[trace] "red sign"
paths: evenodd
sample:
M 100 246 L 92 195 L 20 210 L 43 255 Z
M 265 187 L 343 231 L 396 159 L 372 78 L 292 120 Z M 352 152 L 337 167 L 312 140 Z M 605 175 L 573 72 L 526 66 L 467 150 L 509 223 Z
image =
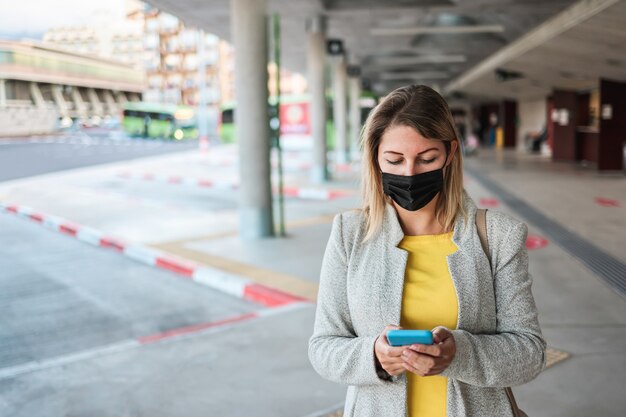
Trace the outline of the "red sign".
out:
M 596 197 L 595 200 L 596 204 L 606 207 L 619 207 L 620 205 L 619 201 L 612 199 L 604 198 L 600 197 Z
M 533 235 L 529 235 L 526 241 L 526 248 L 529 250 L 539 249 L 544 247 L 548 245 L 548 240 L 545 239 L 539 236 Z
M 499 206 L 499 202 L 497 199 L 493 198 L 482 198 L 479 200 L 479 204 L 484 207 L 495 207 Z
M 280 130 L 282 134 L 301 134 L 306 135 L 310 134 L 310 127 L 309 104 L 305 102 L 300 103 L 285 103 L 280 105 L 279 117 L 280 117 L 281 126 Z

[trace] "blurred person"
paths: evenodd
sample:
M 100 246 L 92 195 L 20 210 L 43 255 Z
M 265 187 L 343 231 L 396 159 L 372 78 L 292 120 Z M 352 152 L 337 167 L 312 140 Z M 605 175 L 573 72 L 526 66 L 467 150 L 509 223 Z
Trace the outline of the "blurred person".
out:
M 370 114 L 363 129 L 362 208 L 335 216 L 322 264 L 319 293 L 313 333 L 309 341 L 309 358 L 315 370 L 325 379 L 348 385 L 343 417 L 376 417 L 513 416 L 505 388 L 531 381 L 544 369 L 546 344 L 541 331 L 531 285 L 526 247 L 527 225 L 505 213 L 488 210 L 486 221 L 493 271 L 479 240 L 475 219 L 477 207 L 463 187 L 462 155 L 448 106 L 438 93 L 426 86 L 412 85 L 393 90 Z M 392 329 L 431 329 L 435 343 L 392 347 L 386 334 Z
M 526 146 L 528 150 L 532 153 L 541 153 L 541 144 L 547 140 L 548 132 L 547 125 L 544 125 L 541 132 L 531 132 L 527 133 L 525 140 Z

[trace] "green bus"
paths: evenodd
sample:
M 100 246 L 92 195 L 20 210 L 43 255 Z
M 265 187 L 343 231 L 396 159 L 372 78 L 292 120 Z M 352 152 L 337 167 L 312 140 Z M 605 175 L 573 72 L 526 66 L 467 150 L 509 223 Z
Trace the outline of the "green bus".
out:
M 139 102 L 128 102 L 124 105 L 123 114 L 122 127 L 127 134 L 134 137 L 161 138 L 177 140 L 194 139 L 198 137 L 198 129 L 195 109 L 188 106 Z

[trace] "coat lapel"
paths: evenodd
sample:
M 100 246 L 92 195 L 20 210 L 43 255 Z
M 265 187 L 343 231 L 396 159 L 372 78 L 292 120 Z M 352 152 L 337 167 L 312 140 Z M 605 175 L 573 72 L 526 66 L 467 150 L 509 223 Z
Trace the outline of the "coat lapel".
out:
M 474 237 L 477 239 L 474 220 L 476 211 L 476 205 L 464 189 L 463 194 L 463 203 L 468 215 L 468 224 L 464 229 L 465 221 L 462 216 L 458 216 L 454 228 L 452 240 L 459 249 L 447 257 L 448 267 L 457 293 L 458 309 L 457 328 L 461 329 L 470 328 L 478 315 L 477 290 L 472 276 L 475 272 L 472 255 L 476 243 Z M 380 249 L 383 254 L 383 269 L 384 275 L 380 281 L 379 293 L 381 319 L 385 325 L 389 324 L 400 325 L 405 272 L 408 255 L 406 251 L 397 247 L 404 235 L 395 210 L 391 204 L 386 204 L 382 232 L 379 236 Z
M 380 244 L 384 246 L 382 248 L 384 267 L 384 275 L 380 281 L 382 285 L 379 292 L 380 296 L 380 301 L 381 317 L 385 325 L 400 325 L 402 300 L 403 292 L 405 270 L 408 257 L 408 252 L 397 247 L 400 242 L 404 237 L 404 233 L 399 222 L 395 209 L 391 204 L 386 204 L 382 232 L 380 236 Z

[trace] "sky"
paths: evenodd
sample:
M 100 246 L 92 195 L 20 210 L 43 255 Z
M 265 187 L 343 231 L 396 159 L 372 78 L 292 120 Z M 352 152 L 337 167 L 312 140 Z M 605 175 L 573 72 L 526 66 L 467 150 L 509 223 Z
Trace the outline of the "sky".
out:
M 0 39 L 20 39 L 24 38 L 35 39 L 40 39 L 47 30 L 54 27 L 85 25 L 90 23 L 105 12 L 113 14 L 116 18 L 123 19 L 125 0 L 12 0 L 0 0 Z

